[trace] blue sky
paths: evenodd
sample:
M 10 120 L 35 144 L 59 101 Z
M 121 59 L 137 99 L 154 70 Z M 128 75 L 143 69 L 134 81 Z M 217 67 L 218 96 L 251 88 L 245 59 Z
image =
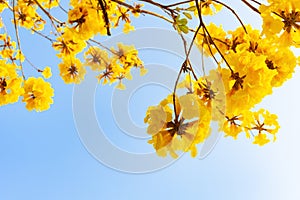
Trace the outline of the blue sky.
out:
M 278 115 L 281 128 L 276 142 L 262 147 L 257 147 L 243 137 L 235 141 L 230 138 L 221 138 L 215 148 L 209 156 L 202 160 L 192 158 L 187 154 L 168 167 L 151 173 L 141 174 L 133 174 L 117 171 L 103 165 L 88 152 L 81 141 L 73 118 L 72 103 L 73 86 L 64 84 L 58 75 L 57 65 L 60 61 L 55 57 L 55 53 L 49 46 L 49 42 L 22 31 L 23 48 L 27 56 L 38 66 L 51 65 L 54 75 L 50 80 L 55 90 L 55 104 L 47 111 L 42 113 L 28 112 L 22 103 L 0 107 L 0 120 L 1 124 L 0 141 L 0 200 L 38 199 L 51 200 L 55 199 L 60 200 L 70 199 L 74 200 L 91 199 L 123 199 L 127 200 L 146 199 L 216 199 L 233 200 L 238 199 L 251 200 L 255 199 L 260 200 L 270 199 L 277 200 L 287 199 L 292 200 L 300 200 L 300 181 L 299 137 L 298 116 L 300 112 L 298 88 L 300 81 L 300 72 L 298 68 L 293 78 L 282 87 L 275 90 L 272 96 L 268 96 L 258 107 L 263 107 Z M 110 109 L 110 96 L 113 91 L 111 86 L 97 87 L 95 108 L 99 123 L 105 129 L 105 133 L 112 143 L 132 152 L 150 152 L 154 150 L 143 140 L 138 140 L 123 133 L 114 123 L 112 113 Z M 136 92 L 129 104 L 129 111 L 134 123 L 143 126 L 141 119 L 147 106 L 155 104 L 169 92 L 166 88 L 155 85 L 150 85 Z M 153 63 L 160 63 L 172 68 L 176 68 L 178 58 L 171 54 L 145 50 L 141 54 L 146 64 Z M 140 18 L 141 22 L 137 23 L 137 27 L 157 27 L 161 25 L 166 27 L 165 23 L 154 23 L 153 18 Z M 249 17 L 243 11 L 242 16 L 249 21 Z M 258 24 L 254 17 L 252 23 Z

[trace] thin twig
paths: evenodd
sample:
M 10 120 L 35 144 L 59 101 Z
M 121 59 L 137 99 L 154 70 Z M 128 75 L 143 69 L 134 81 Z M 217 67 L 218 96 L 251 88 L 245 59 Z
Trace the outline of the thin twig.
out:
M 51 15 L 37 0 L 34 0 L 34 1 L 38 6 L 47 16 L 51 21 L 54 21 L 58 23 L 58 24 L 62 24 L 62 22 L 56 18 Z
M 139 10 L 140 13 L 151 15 L 157 17 L 166 21 L 173 24 L 175 22 L 171 20 L 162 15 L 146 10 Z M 132 9 L 130 10 L 135 10 L 135 7 L 131 5 L 126 3 L 119 0 L 111 0 L 111 1 L 123 6 Z
M 218 47 L 213 40 L 210 34 L 205 25 L 205 23 L 203 23 L 203 21 L 201 13 L 201 7 L 199 7 L 199 5 L 198 0 L 194 0 L 196 1 L 196 5 L 197 7 L 199 20 L 202 22 L 203 30 L 204 28 L 204 33 L 206 32 L 209 38 L 209 41 L 213 42 L 211 43 L 213 44 L 220 55 L 221 57 L 224 61 L 230 70 L 232 74 L 233 73 L 234 73 L 233 69 L 231 67 L 222 53 Z M 217 64 L 219 63 L 216 60 Z M 212 55 L 213 57 L 213 54 Z
M 22 53 L 20 41 L 18 29 L 16 17 L 15 8 L 15 0 L 13 0 L 12 4 L 14 5 L 12 5 L 13 9 L 13 16 L 15 32 L 17 41 L 18 48 L 20 52 L 20 59 L 22 54 Z M 20 66 L 20 67 L 23 79 L 25 80 L 25 76 L 24 73 L 21 59 L 19 60 Z
M 237 19 L 243 28 L 246 33 L 247 33 L 246 26 L 245 28 L 244 24 L 240 18 L 237 14 L 231 7 L 224 3 L 217 0 L 213 0 L 214 2 L 219 4 L 223 6 L 232 12 L 233 14 Z
M 157 2 L 155 2 L 151 0 L 138 0 L 140 1 L 148 3 L 158 7 L 165 11 L 168 11 L 171 16 L 173 12 L 174 14 L 175 10 L 174 9 L 170 9 L 170 8 L 161 4 Z
M 208 38 L 206 37 L 208 37 L 205 30 L 204 29 L 203 27 L 204 37 L 205 41 L 206 41 L 209 51 L 215 62 L 218 63 L 218 62 L 215 56 L 212 51 L 210 44 L 211 46 L 211 44 Z M 204 44 L 203 42 L 202 44 Z
M 203 27 L 209 38 L 209 39 L 212 43 L 220 55 L 221 57 L 224 61 L 228 67 L 230 69 L 231 73 L 235 73 L 234 72 L 230 65 L 223 54 L 222 53 L 218 47 L 212 39 L 211 35 L 210 34 L 205 25 L 203 25 Z
M 178 121 L 179 113 L 177 113 L 176 102 L 176 96 L 177 84 L 178 86 L 180 76 L 183 70 L 186 66 L 187 65 L 186 60 L 185 61 L 182 65 L 176 79 L 173 91 L 172 99 L 173 101 L 173 106 L 175 118 L 174 122 L 175 121 L 176 124 Z
M 246 0 L 241 0 L 241 1 L 254 11 L 258 13 L 259 14 L 261 14 L 259 10 L 253 6 Z
M 58 34 L 61 35 L 61 34 L 54 22 L 58 23 L 60 25 L 64 24 L 64 23 L 54 17 L 44 8 L 42 6 L 37 0 L 34 0 L 34 1 L 38 6 L 46 15 L 49 19 L 52 25 Z
M 186 51 L 186 44 L 184 38 L 183 40 L 185 48 L 186 58 L 182 65 L 178 74 L 177 77 L 174 87 L 173 92 L 173 103 L 175 118 L 175 124 L 178 120 L 179 113 L 177 113 L 176 106 L 176 93 L 177 87 L 179 80 L 180 77 L 183 70 L 183 69 L 187 68 L 187 65 L 189 65 L 195 79 L 197 80 L 197 77 L 193 70 L 190 62 L 189 61 L 189 55 L 191 51 L 193 44 L 201 27 L 203 24 L 202 18 L 200 16 L 199 19 L 199 25 L 195 33 L 194 34 L 193 38 L 189 47 L 188 51 Z M 201 16 L 201 7 L 199 8 L 198 0 L 194 0 L 196 1 L 196 3 L 198 11 L 200 14 Z M 180 32 L 181 37 L 183 38 L 182 34 Z
M 39 72 L 43 72 L 44 71 L 38 68 L 28 59 L 27 58 L 26 56 L 25 59 L 29 64 L 29 65 Z
M 249 0 L 259 5 L 261 5 L 261 3 L 255 0 Z
M 117 53 L 113 51 L 109 48 L 101 43 L 93 39 L 90 39 L 88 40 L 98 45 L 112 53 L 116 55 L 117 55 Z
M 167 7 L 172 7 L 184 4 L 189 3 L 195 1 L 193 0 L 187 0 L 185 1 L 184 1 L 172 4 L 166 5 L 164 6 Z
M 52 39 L 49 37 L 39 32 L 34 29 L 31 29 L 33 32 L 44 38 L 48 40 L 52 43 L 56 40 Z
M 62 5 L 61 6 L 60 2 L 58 2 L 58 5 L 61 10 L 67 14 L 68 14 L 68 11 L 64 9 Z

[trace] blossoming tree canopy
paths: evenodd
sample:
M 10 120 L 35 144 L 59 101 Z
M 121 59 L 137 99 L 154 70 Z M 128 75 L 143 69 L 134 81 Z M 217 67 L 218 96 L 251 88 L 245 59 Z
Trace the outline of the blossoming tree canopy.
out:
M 262 2 L 258 0 L 240 0 L 251 14 L 260 16 L 262 23 L 262 29 L 255 29 L 240 18 L 238 12 L 232 5 L 221 0 L 193 0 L 165 2 L 150 0 L 131 1 L 121 0 L 71 0 L 64 7 L 59 0 L 0 0 L 0 20 L 0 105 L 3 106 L 20 101 L 25 103 L 26 109 L 38 112 L 48 110 L 53 102 L 54 91 L 48 79 L 52 76 L 51 68 L 58 67 L 60 76 L 66 84 L 79 84 L 84 80 L 87 67 L 96 72 L 100 84 L 112 84 L 119 89 L 126 89 L 123 79 L 132 79 L 132 70 L 139 69 L 142 76 L 147 72 L 133 44 L 118 44 L 112 47 L 104 46 L 98 38 L 112 36 L 112 29 L 121 29 L 125 34 L 135 30 L 131 21 L 133 17 L 143 20 L 143 15 L 150 15 L 155 20 L 162 20 L 168 23 L 182 39 L 182 47 L 185 52 L 184 62 L 178 64 L 180 68 L 173 92 L 155 106 L 149 106 L 144 122 L 148 124 L 147 133 L 153 136 L 149 141 L 160 156 L 172 155 L 175 159 L 180 151 L 190 152 L 193 157 L 197 155 L 197 144 L 204 142 L 210 135 L 211 130 L 210 126 L 211 122 L 217 122 L 220 131 L 224 132 L 225 137 L 229 136 L 235 139 L 243 133 L 256 144 L 260 146 L 275 140 L 279 127 L 277 116 L 264 109 L 254 110 L 256 105 L 266 96 L 272 94 L 273 89 L 280 86 L 291 77 L 300 60 L 291 49 L 300 47 L 300 0 L 270 0 Z M 19 36 L 19 29 L 31 31 L 33 37 L 39 37 L 50 41 L 60 63 L 56 66 L 37 67 L 27 59 L 21 48 L 22 40 Z M 200 75 L 195 72 L 196 67 L 205 71 L 205 63 L 190 64 L 189 56 L 193 45 L 197 46 L 205 56 L 212 58 L 218 67 Z M 228 11 L 239 24 L 234 30 L 224 30 L 221 24 L 216 24 L 209 21 L 212 15 L 222 15 L 221 9 Z M 39 73 L 38 77 L 31 76 L 26 71 L 30 66 Z M 193 37 L 192 42 L 188 45 L 185 39 L 187 33 Z M 12 26 L 15 32 L 8 32 L 7 26 Z M 46 32 L 45 26 L 49 26 L 52 32 Z M 11 21 L 1 19 L 10 16 Z M 53 13 L 60 13 L 57 17 Z M 153 12 L 158 9 L 162 12 Z

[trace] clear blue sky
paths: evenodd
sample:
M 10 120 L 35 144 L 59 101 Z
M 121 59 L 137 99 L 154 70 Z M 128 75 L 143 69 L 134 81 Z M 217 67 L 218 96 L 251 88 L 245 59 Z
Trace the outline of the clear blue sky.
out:
M 267 108 L 272 112 L 278 114 L 281 127 L 277 141 L 264 147 L 258 147 L 242 137 L 236 141 L 230 138 L 221 138 L 212 153 L 205 160 L 193 159 L 187 154 L 173 164 L 166 168 L 155 172 L 138 175 L 116 171 L 101 164 L 87 151 L 81 142 L 74 123 L 72 108 L 72 98 L 73 86 L 64 84 L 58 76 L 58 71 L 56 67 L 59 62 L 51 48 L 45 47 L 50 45 L 47 41 L 41 40 L 27 32 L 22 32 L 23 48 L 30 59 L 37 65 L 43 66 L 48 65 L 52 66 L 54 76 L 50 80 L 55 90 L 55 104 L 47 111 L 43 113 L 28 112 L 22 103 L 0 107 L 0 200 L 53 200 L 120 199 L 124 200 L 153 199 L 179 199 L 238 200 L 263 200 L 267 199 L 280 200 L 300 200 L 300 174 L 300 151 L 299 118 L 300 108 L 299 104 L 300 96 L 297 92 L 300 81 L 300 72 L 297 68 L 294 77 L 281 88 L 275 90 L 273 95 L 266 98 L 259 107 Z M 99 122 L 104 128 L 108 138 L 114 143 L 130 151 L 139 151 L 139 147 L 144 151 L 152 151 L 151 147 L 143 140 L 134 141 L 134 137 L 130 139 L 114 124 L 110 108 L 102 105 L 109 102 L 111 88 L 106 86 L 97 88 L 96 97 L 97 102 L 104 103 L 95 105 Z M 134 122 L 142 126 L 141 119 L 147 105 L 151 105 L 156 103 L 167 94 L 167 89 L 153 85 L 140 90 L 133 98 L 129 105 L 130 113 Z M 171 67 L 176 66 L 176 58 L 172 55 L 160 54 L 150 51 L 144 51 L 143 56 L 146 63 L 161 63 Z M 141 22 L 136 25 L 139 27 L 155 27 L 166 24 L 155 23 L 151 18 L 140 18 Z M 246 21 L 251 17 L 243 12 L 242 15 Z

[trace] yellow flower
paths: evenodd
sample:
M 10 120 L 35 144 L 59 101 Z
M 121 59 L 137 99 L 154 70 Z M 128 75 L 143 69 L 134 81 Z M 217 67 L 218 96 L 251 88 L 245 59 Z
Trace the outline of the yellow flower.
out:
M 50 67 L 46 67 L 42 72 L 43 77 L 46 79 L 50 78 L 52 76 L 51 69 Z
M 94 46 L 92 46 L 84 53 L 85 61 L 85 65 L 91 67 L 92 70 L 97 71 L 105 70 L 109 66 L 111 62 L 109 57 L 107 51 L 103 50 L 98 47 Z
M 281 86 L 284 82 L 291 78 L 294 71 L 297 65 L 297 61 L 295 56 L 293 52 L 288 48 L 283 47 L 281 48 L 273 51 L 268 54 L 268 58 L 265 61 L 267 67 L 271 70 L 273 70 L 277 72 L 277 73 L 272 79 L 271 84 L 272 86 L 277 87 Z
M 86 71 L 82 64 L 80 60 L 76 58 L 67 58 L 63 59 L 62 63 L 59 64 L 60 75 L 64 81 L 65 83 L 69 84 L 73 83 L 78 84 L 83 80 L 86 73 Z
M 11 40 L 10 36 L 9 36 L 6 34 L 0 34 L 0 40 L 4 41 L 3 42 L 3 47 L 1 51 L 0 52 L 0 56 L 4 59 L 9 59 L 14 57 L 14 53 L 16 52 L 16 42 L 12 41 Z
M 187 152 L 190 151 L 192 156 L 195 157 L 197 153 L 196 145 L 201 142 L 202 142 L 209 136 L 210 128 L 209 128 L 211 117 L 210 113 L 205 106 L 200 104 L 196 95 L 192 94 L 187 94 L 175 99 L 177 117 L 173 118 L 173 100 L 173 96 L 169 95 L 166 99 L 162 100 L 158 106 L 153 106 L 149 107 L 144 121 L 149 124 L 147 132 L 152 135 L 152 139 L 148 141 L 155 149 L 158 155 L 165 156 L 169 153 L 174 158 L 178 157 L 177 151 Z
M 23 79 L 17 75 L 16 70 L 16 66 L 12 64 L 7 64 L 2 60 L 0 60 L 0 106 L 2 106 L 8 104 L 17 102 L 19 99 L 20 95 L 22 95 L 24 91 L 22 87 Z
M 211 0 L 203 0 L 205 1 L 201 1 L 201 11 L 202 15 L 213 15 L 217 13 L 221 10 L 223 6 L 220 4 L 216 3 Z M 197 15 L 198 17 L 198 13 L 196 8 L 194 13 L 196 17 Z M 191 6 L 195 6 L 195 5 L 194 1 L 190 3 Z M 200 6 L 200 3 L 199 4 Z
M 257 145 L 262 146 L 270 142 L 270 140 L 268 139 L 266 134 L 259 133 L 258 135 L 254 137 L 254 141 L 253 144 L 259 144 Z
M 25 81 L 24 85 L 24 89 L 25 93 L 21 96 L 23 96 L 23 100 L 22 101 L 26 103 L 26 108 L 31 111 L 34 110 L 38 112 L 44 111 L 49 109 L 51 104 L 53 104 L 53 100 L 52 98 L 54 95 L 54 91 L 50 83 L 46 82 L 41 78 L 37 78 L 31 77 Z
M 63 35 L 59 36 L 57 39 L 57 41 L 52 44 L 52 46 L 55 50 L 60 51 L 60 53 L 56 55 L 60 58 L 69 57 L 69 56 L 73 56 L 82 51 L 86 46 L 86 42 L 79 38 L 75 36 L 71 29 L 66 28 L 64 31 Z
M 210 24 L 206 26 L 207 29 L 213 39 L 212 38 L 213 41 L 217 46 L 220 51 L 223 52 L 228 49 L 228 47 L 225 42 L 221 42 L 224 41 L 226 41 L 226 33 L 223 28 L 222 25 L 218 26 L 217 27 L 214 23 L 210 23 Z M 206 37 L 204 37 L 204 33 L 202 29 L 200 29 L 200 33 L 202 34 L 198 34 L 195 41 L 198 48 L 202 50 L 206 56 L 210 56 L 212 54 L 210 53 L 216 54 L 217 52 L 217 50 L 210 39 L 208 37 L 206 33 Z
M 19 50 L 17 50 L 17 52 L 15 56 L 15 59 L 21 61 L 19 62 L 24 62 L 25 58 L 24 54 Z
M 143 65 L 141 68 L 140 66 L 140 76 L 143 76 L 147 74 L 148 70 L 146 68 L 145 69 Z
M 145 5 L 141 4 L 135 4 L 133 9 L 131 11 L 134 17 L 139 17 L 140 15 L 141 6 L 142 7 Z
M 184 80 L 178 83 L 177 88 L 183 88 L 189 90 L 187 91 L 191 93 L 193 92 L 192 83 L 192 79 L 190 74 L 189 73 L 185 76 Z
M 68 12 L 68 22 L 72 25 L 73 25 L 72 29 L 74 32 L 74 34 L 78 34 L 76 36 L 82 39 L 87 40 L 91 38 L 93 36 L 94 32 L 92 28 L 94 27 L 91 20 L 96 20 L 95 18 L 93 19 L 89 18 L 91 17 L 92 10 L 90 9 L 88 9 L 87 5 L 81 5 L 79 4 L 78 6 Z
M 4 9 L 6 9 L 8 4 L 7 0 L 2 1 L 4 0 L 0 1 L 0 13 L 2 13 Z
M 254 105 L 260 102 L 267 95 L 272 94 L 272 87 L 271 83 L 273 78 L 277 73 L 275 70 L 271 70 L 266 67 L 266 55 L 255 55 L 254 53 L 247 51 L 239 51 L 236 53 L 231 53 L 227 56 L 227 60 L 232 68 L 234 72 L 230 72 L 229 70 L 224 70 L 221 72 L 226 72 L 226 74 L 222 75 L 226 93 L 226 108 L 227 112 L 233 113 L 236 109 L 240 112 L 251 109 Z
M 277 116 L 274 114 L 269 113 L 267 110 L 261 109 L 259 111 L 255 112 L 248 111 L 248 112 L 243 113 L 243 118 L 242 125 L 245 129 L 247 135 L 254 135 L 256 131 L 258 135 L 254 136 L 254 143 L 256 144 L 263 145 L 268 142 L 267 134 L 273 137 L 273 141 L 277 140 L 276 139 L 276 134 L 278 131 L 280 127 L 277 120 Z
M 166 121 L 172 120 L 171 119 L 172 113 L 165 107 L 161 105 L 157 105 L 159 106 L 150 106 L 147 111 L 146 118 L 145 116 L 144 122 L 149 124 L 147 130 L 147 131 L 149 134 L 154 135 L 160 131 L 164 126 Z
M 240 123 L 241 119 L 241 116 L 234 116 L 230 117 L 226 116 L 226 119 L 224 123 L 220 129 L 225 132 L 225 137 L 230 136 L 234 138 L 235 139 L 237 139 L 238 135 L 243 131 L 243 129 Z
M 33 5 L 29 6 L 28 5 L 23 3 L 23 4 L 18 2 L 18 5 L 14 7 L 14 8 L 16 19 L 17 26 L 18 25 L 28 29 L 41 30 L 44 28 L 44 24 L 47 23 L 36 13 L 37 8 L 34 6 Z M 11 21 L 14 23 L 14 20 Z
M 143 63 L 138 56 L 138 51 L 132 44 L 131 46 L 125 45 L 121 43 L 118 43 L 118 49 L 117 51 L 113 49 L 111 50 L 115 52 L 116 56 L 114 56 L 114 59 L 118 60 L 121 65 L 123 65 L 124 70 L 125 69 L 134 67 L 142 69 L 143 67 L 144 69 Z
M 126 86 L 122 83 L 121 79 L 116 87 L 117 89 L 121 90 L 125 90 L 126 88 Z
M 124 79 L 131 80 L 132 78 L 131 72 L 132 68 L 140 68 L 140 74 L 143 75 L 147 72 L 138 56 L 138 51 L 132 46 L 127 46 L 120 43 L 118 45 L 118 51 L 113 48 L 111 50 L 113 56 L 109 58 L 107 52 L 96 48 L 92 47 L 85 53 L 86 65 L 91 66 L 93 70 L 102 71 L 98 77 L 99 81 L 103 80 L 103 84 L 107 83 L 111 84 L 119 80 L 119 82 L 116 88 L 121 89 L 125 89 L 125 85 L 121 81 Z
M 198 79 L 198 81 L 192 81 L 193 91 L 196 95 L 197 94 L 203 105 L 205 105 L 210 111 L 212 115 L 212 120 L 218 121 L 220 122 L 224 120 L 225 107 L 226 103 L 226 96 L 224 84 L 222 78 L 222 73 L 220 68 L 219 68 L 215 70 L 210 70 L 209 74 Z
M 205 0 L 203 4 L 202 2 L 202 11 L 201 11 L 203 15 L 213 15 L 217 13 L 222 9 L 222 5 L 214 2 L 211 0 L 206 0 L 206 2 Z
M 49 9 L 59 6 L 60 0 L 43 0 L 41 1 L 43 6 L 48 9 Z
M 125 23 L 124 26 L 123 31 L 125 34 L 129 33 L 129 32 L 134 30 L 134 26 L 133 26 L 129 23 Z
M 278 34 L 281 39 L 277 41 L 282 45 L 287 46 L 293 45 L 294 46 L 300 46 L 300 28 L 299 24 L 300 18 L 300 4 L 298 0 L 292 0 L 286 1 L 271 1 L 269 5 L 261 5 L 259 9 L 261 13 L 261 17 L 263 18 L 263 32 L 266 36 L 270 37 L 274 34 Z

